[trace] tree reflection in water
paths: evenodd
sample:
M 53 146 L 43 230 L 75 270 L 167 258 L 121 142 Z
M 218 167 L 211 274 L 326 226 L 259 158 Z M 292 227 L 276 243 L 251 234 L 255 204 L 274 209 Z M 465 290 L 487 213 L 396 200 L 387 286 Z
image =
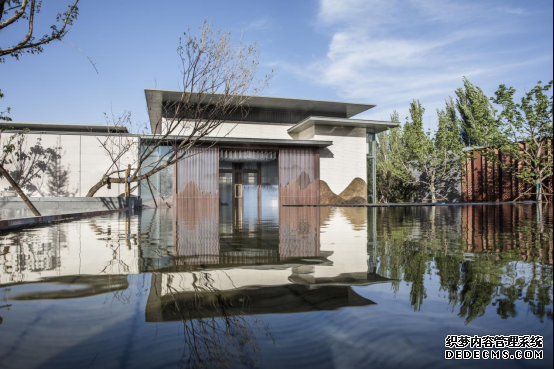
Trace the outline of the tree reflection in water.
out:
M 168 274 L 153 274 L 151 290 L 147 306 L 146 321 L 170 321 L 181 320 L 183 329 L 182 356 L 178 364 L 183 368 L 224 368 L 238 364 L 248 367 L 258 367 L 260 363 L 260 349 L 258 344 L 257 335 L 262 334 L 273 339 L 268 326 L 262 319 L 245 315 L 249 302 L 247 295 L 239 299 L 233 298 L 234 294 L 224 293 L 213 286 L 217 283 L 210 274 L 206 272 L 197 271 L 188 273 Z
M 261 350 L 273 354 L 269 322 L 281 349 L 295 334 L 315 345 L 332 342 L 348 320 L 371 322 L 386 321 L 381 328 L 386 331 L 389 317 L 399 317 L 432 325 L 438 321 L 447 324 L 462 320 L 476 333 L 484 326 L 508 329 L 517 328 L 524 316 L 537 317 L 526 321 L 526 327 L 545 328 L 552 320 L 552 208 L 548 207 L 538 214 L 534 205 L 519 206 L 352 209 L 328 208 L 282 209 L 278 222 L 252 223 L 238 230 L 216 221 L 203 222 L 203 212 L 192 212 L 176 217 L 171 210 L 143 211 L 136 214 L 122 214 L 32 229 L 6 235 L 0 241 L 0 283 L 4 297 L 0 304 L 3 331 L 26 340 L 14 357 L 26 359 L 30 356 L 24 347 L 42 348 L 44 357 L 50 356 L 49 337 L 56 326 L 33 321 L 42 314 L 40 304 L 56 306 L 52 320 L 62 326 L 58 351 L 76 358 L 71 367 L 87 367 L 96 352 L 83 364 L 83 353 L 90 354 L 90 348 L 105 343 L 107 357 L 132 356 L 140 363 L 158 355 L 171 364 L 178 360 L 181 367 L 206 367 L 261 366 Z M 317 336 L 297 323 L 304 320 L 320 327 L 321 314 L 293 314 L 335 310 L 358 306 L 325 322 L 333 337 Z M 386 288 L 367 287 L 375 283 L 391 283 L 392 292 L 403 299 L 407 308 L 392 299 Z M 357 332 L 348 332 L 348 338 L 359 339 L 356 333 L 369 337 L 374 325 L 368 324 Z M 365 307 L 376 304 L 365 297 L 371 295 L 379 298 L 374 309 L 383 316 L 371 317 Z M 453 314 L 434 315 L 434 310 L 448 305 Z M 399 341 L 422 325 L 398 331 Z M 102 319 L 110 322 L 102 332 L 89 332 L 89 327 L 102 327 Z M 294 322 L 294 329 L 285 329 L 272 322 Z M 73 316 L 55 316 L 59 311 L 74 312 L 72 306 L 79 307 Z M 65 362 L 72 357 L 58 356 L 52 363 Z M 181 344 L 182 350 L 174 358 L 174 345 Z M 36 342 L 25 330 L 35 328 Z M 176 338 L 173 321 L 180 335 Z M 147 344 L 152 351 L 143 352 Z
M 552 304 L 552 243 L 553 239 L 552 218 L 552 206 L 547 206 L 537 218 L 534 213 L 538 209 L 530 206 L 521 207 L 508 205 L 504 206 L 489 206 L 426 208 L 396 208 L 369 210 L 370 222 L 375 222 L 378 261 L 378 274 L 400 281 L 392 281 L 396 293 L 402 280 L 410 283 L 410 298 L 414 311 L 419 311 L 427 295 L 425 287 L 426 274 L 435 273 L 439 276 L 440 290 L 446 293 L 453 312 L 457 311 L 467 324 L 484 315 L 487 307 L 494 306 L 498 315 L 504 319 L 515 317 L 518 313 L 516 306 L 518 301 L 526 303 L 529 311 L 541 321 L 553 319 Z

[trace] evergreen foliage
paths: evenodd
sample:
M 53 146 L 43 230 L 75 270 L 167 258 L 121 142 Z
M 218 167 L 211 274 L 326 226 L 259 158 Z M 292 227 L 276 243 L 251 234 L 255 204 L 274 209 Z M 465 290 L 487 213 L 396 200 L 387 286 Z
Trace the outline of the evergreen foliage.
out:
M 437 110 L 438 126 L 435 132 L 425 131 L 423 127 L 424 108 L 417 99 L 410 104 L 409 116 L 403 126 L 378 134 L 377 190 L 380 202 L 432 201 L 447 200 L 448 194 L 457 191 L 461 180 L 462 168 L 461 164 L 472 151 L 464 151 L 463 147 L 483 148 L 480 153 L 522 182 L 528 184 L 530 189 L 519 195 L 536 194 L 537 201 L 551 198 L 553 190 L 545 185 L 553 175 L 552 143 L 553 113 L 552 81 L 545 85 L 539 83 L 522 97 L 519 103 L 514 101 L 515 89 L 501 84 L 494 98 L 488 98 L 480 88 L 464 78 L 463 87 L 456 90 L 456 100 L 451 97 L 447 100 L 445 110 Z M 498 151 L 512 161 L 499 161 Z M 391 121 L 399 122 L 396 110 L 391 116 Z M 498 111 L 493 104 L 498 105 Z
M 416 194 L 416 187 L 403 181 L 402 178 L 407 177 L 408 173 L 403 173 L 405 169 L 394 157 L 395 153 L 404 150 L 401 139 L 401 128 L 395 128 L 377 134 L 378 139 L 377 152 L 377 162 L 376 166 L 377 172 L 377 189 L 379 202 L 384 203 L 397 203 L 414 202 Z M 395 110 L 391 116 L 391 122 L 400 122 L 398 113 Z
M 423 201 L 430 200 L 435 203 L 439 200 L 448 200 L 447 196 L 453 186 L 459 182 L 460 162 L 460 155 L 462 147 L 459 134 L 460 130 L 459 123 L 455 112 L 453 100 L 447 101 L 446 110 L 438 111 L 439 124 L 437 132 L 433 135 L 430 131 L 425 132 L 423 126 L 424 108 L 418 100 L 414 100 L 410 107 L 410 116 L 402 128 L 400 137 L 401 145 L 398 145 L 392 155 L 394 161 L 398 163 L 394 168 L 393 174 L 404 183 L 419 187 L 424 194 Z
M 464 87 L 456 89 L 456 107 L 459 113 L 461 120 L 461 128 L 460 133 L 462 141 L 465 146 L 491 146 L 499 136 L 500 132 L 497 126 L 496 112 L 490 100 L 479 87 L 475 86 L 465 77 L 463 80 Z
M 500 166 L 521 181 L 530 185 L 530 190 L 521 194 L 522 197 L 530 192 L 535 193 L 537 201 L 542 201 L 543 195 L 552 196 L 552 189 L 543 185 L 545 181 L 553 176 L 552 142 L 553 132 L 553 96 L 548 94 L 552 88 L 553 80 L 543 86 L 540 80 L 537 85 L 521 98 L 520 103 L 516 103 L 514 99 L 515 89 L 501 84 L 492 101 L 502 107 L 498 118 L 498 122 L 503 135 L 496 139 L 496 145 L 502 153 L 517 161 L 520 166 L 508 165 L 501 161 L 497 161 Z M 492 150 L 488 150 L 490 155 Z

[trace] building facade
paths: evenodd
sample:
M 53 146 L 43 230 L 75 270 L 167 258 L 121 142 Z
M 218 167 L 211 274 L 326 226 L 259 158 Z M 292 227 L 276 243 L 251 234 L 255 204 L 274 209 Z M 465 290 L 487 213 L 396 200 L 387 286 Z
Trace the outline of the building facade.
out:
M 201 200 L 206 201 L 219 199 L 219 205 L 231 208 L 242 207 L 245 213 L 252 212 L 263 214 L 265 209 L 278 205 L 358 204 L 375 201 L 375 134 L 398 125 L 392 122 L 352 119 L 353 117 L 374 107 L 375 105 L 325 101 L 267 97 L 253 97 L 248 100 L 248 115 L 241 112 L 227 116 L 225 122 L 205 138 L 206 147 L 198 146 L 192 150 L 191 157 L 180 162 L 166 173 L 161 173 L 153 180 L 166 198 L 188 202 Z M 172 124 L 176 117 L 170 106 L 182 99 L 182 91 L 145 90 L 152 133 L 162 135 L 165 127 Z M 164 203 L 156 194 L 143 184 L 140 190 L 145 203 Z M 217 103 L 220 95 L 211 95 L 202 97 L 213 105 Z
M 280 205 L 355 204 L 375 201 L 375 134 L 397 125 L 396 123 L 357 119 L 353 117 L 374 107 L 368 104 L 267 97 L 251 97 L 247 103 L 249 112 L 246 116 L 239 114 L 227 116 L 220 126 L 203 139 L 204 145 L 193 146 L 186 158 L 152 177 L 149 183 L 141 183 L 132 193 L 141 196 L 145 205 L 158 207 L 180 202 L 204 201 L 207 209 L 225 207 L 229 209 L 240 208 L 243 215 L 255 214 L 259 217 L 275 213 Z M 135 162 L 137 154 L 162 132 L 166 123 L 175 118 L 167 107 L 182 97 L 182 91 L 145 90 L 152 135 L 132 135 L 124 129 L 113 131 L 114 127 L 58 124 L 35 124 L 20 122 L 8 122 L 14 130 L 1 133 L 3 140 L 11 134 L 26 128 L 31 130 L 26 134 L 27 148 L 39 143 L 43 150 L 53 148 L 58 154 L 55 160 L 48 159 L 50 168 L 55 164 L 55 170 L 44 171 L 28 188 L 31 196 L 84 196 L 111 166 L 125 167 Z M 114 161 L 106 148 L 106 139 L 108 137 L 135 142 L 137 148 Z M 123 191 L 123 184 L 115 184 L 110 187 L 104 186 L 95 196 L 120 196 Z M 64 173 L 61 192 L 52 190 L 57 178 L 49 178 Z M 0 189 L 8 189 L 4 178 L 0 184 Z M 164 155 L 164 147 L 160 146 L 157 155 Z M 212 95 L 210 101 L 217 101 L 218 95 Z M 12 166 L 17 164 L 17 160 L 12 160 Z M 156 161 L 155 155 L 148 160 Z

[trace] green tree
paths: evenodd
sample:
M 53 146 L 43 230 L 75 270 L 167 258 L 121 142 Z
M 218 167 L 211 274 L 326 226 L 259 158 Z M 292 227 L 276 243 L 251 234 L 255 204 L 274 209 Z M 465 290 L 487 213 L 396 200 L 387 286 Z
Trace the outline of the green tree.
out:
M 518 104 L 514 100 L 515 89 L 501 84 L 492 101 L 502 107 L 498 120 L 504 136 L 496 141 L 500 144 L 500 151 L 518 162 L 518 167 L 498 160 L 499 165 L 521 181 L 530 185 L 530 189 L 521 194 L 520 197 L 531 193 L 536 194 L 536 201 L 541 202 L 545 194 L 547 201 L 553 190 L 544 186 L 545 181 L 553 175 L 552 147 L 553 127 L 553 96 L 548 94 L 552 88 L 553 80 L 543 86 L 540 80 L 537 85 L 523 96 Z
M 461 119 L 460 135 L 465 146 L 489 146 L 493 144 L 500 133 L 497 126 L 496 112 L 490 100 L 479 87 L 472 84 L 465 76 L 463 80 L 464 87 L 456 89 L 456 107 L 460 115 Z
M 423 198 L 424 202 L 429 199 L 435 204 L 438 199 L 447 200 L 446 194 L 457 184 L 460 168 L 460 156 L 462 145 L 459 138 L 459 123 L 452 98 L 446 103 L 446 110 L 438 110 L 438 116 L 439 122 L 437 131 L 433 137 L 430 131 L 425 132 L 423 128 L 423 117 L 425 110 L 418 100 L 414 100 L 410 105 L 410 116 L 404 125 L 401 140 L 404 144 L 403 149 L 395 151 L 394 158 L 404 169 L 393 172 L 405 182 L 420 186 L 427 195 Z
M 394 154 L 405 156 L 405 153 L 401 152 L 405 148 L 401 141 L 401 128 L 393 128 L 393 129 L 382 132 L 377 135 L 378 140 L 377 149 L 377 189 L 379 202 L 384 203 L 393 203 L 413 201 L 416 189 L 413 185 L 402 180 L 402 178 L 409 177 L 409 173 L 403 173 L 406 169 L 394 158 Z M 398 113 L 395 110 L 391 116 L 391 122 L 400 122 Z

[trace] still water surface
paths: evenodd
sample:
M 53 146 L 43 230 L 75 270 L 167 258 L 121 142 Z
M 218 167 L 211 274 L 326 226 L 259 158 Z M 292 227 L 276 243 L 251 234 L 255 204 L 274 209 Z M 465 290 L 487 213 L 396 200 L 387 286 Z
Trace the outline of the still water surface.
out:
M 534 205 L 420 208 L 281 208 L 278 215 L 255 219 L 222 211 L 217 219 L 209 212 L 175 212 L 171 210 L 146 210 L 0 234 L 0 368 L 170 368 L 193 367 L 334 368 L 439 367 L 553 367 L 552 208 L 547 208 L 539 219 Z M 447 334 L 484 335 L 543 335 L 545 348 L 543 360 L 444 361 L 444 341 Z

